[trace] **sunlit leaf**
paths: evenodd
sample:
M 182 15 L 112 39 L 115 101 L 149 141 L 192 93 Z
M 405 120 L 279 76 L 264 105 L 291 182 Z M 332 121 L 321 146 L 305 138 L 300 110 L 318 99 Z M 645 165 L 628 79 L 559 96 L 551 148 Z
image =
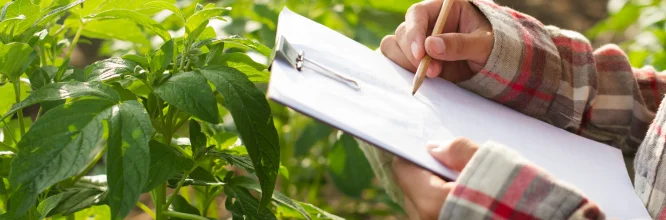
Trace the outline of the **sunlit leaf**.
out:
M 121 58 L 111 58 L 99 61 L 98 61 L 88 66 L 84 69 L 84 74 L 86 81 L 104 81 L 110 79 L 117 78 L 123 75 L 128 74 L 130 75 L 134 73 L 135 70 L 138 65 L 136 62 L 128 60 Z
M 247 75 L 250 81 L 257 83 L 267 83 L 269 79 L 269 72 L 265 71 L 267 68 L 267 66 L 256 62 L 251 58 L 245 54 L 236 52 L 237 53 L 227 53 L 215 59 L 211 63 L 217 65 L 221 65 L 230 67 L 238 70 L 243 73 Z
M 186 20 L 180 9 L 173 4 L 174 3 L 163 1 L 152 1 L 145 4 L 144 7 L 152 7 L 160 9 L 165 9 L 171 11 L 183 21 L 184 24 Z
M 60 15 L 66 12 L 70 9 L 78 5 L 83 3 L 85 0 L 76 0 L 66 5 L 54 8 L 51 10 L 42 15 L 42 16 L 36 23 L 37 26 L 43 25 Z
M 14 81 L 18 79 L 32 62 L 33 60 L 37 58 L 37 54 L 32 47 L 24 43 L 13 42 L 8 44 L 2 45 L 0 47 L 0 75 L 6 75 L 10 80 Z
M 125 9 L 111 9 L 111 10 L 100 12 L 101 13 L 91 15 L 86 18 L 91 19 L 127 19 L 132 21 L 152 31 L 163 39 L 165 42 L 171 39 L 170 33 L 166 30 L 158 23 L 156 21 L 145 15 L 137 12 Z
M 9 18 L 19 17 L 21 15 L 25 16 L 25 19 L 17 23 L 13 30 L 13 37 L 21 34 L 29 28 L 39 19 L 40 11 L 40 6 L 33 4 L 31 0 L 16 0 L 14 3 L 7 7 L 6 13 L 4 17 Z
M 43 102 L 48 101 L 62 100 L 70 98 L 85 97 L 95 97 L 103 100 L 109 103 L 119 102 L 121 100 L 119 95 L 108 85 L 97 82 L 88 82 L 84 83 L 80 82 L 67 82 L 63 83 L 52 83 L 32 92 L 28 97 L 19 103 L 15 104 L 8 113 L 5 114 L 3 119 L 19 110 L 32 105 Z
M 271 49 L 260 43 L 256 41 L 244 38 L 237 36 L 232 36 L 228 37 L 221 37 L 208 39 L 199 41 L 193 44 L 191 48 L 198 48 L 204 46 L 220 43 L 226 43 L 243 47 L 251 49 L 256 51 L 267 57 L 270 56 Z
M 192 32 L 203 24 L 207 24 L 209 19 L 216 18 L 224 20 L 221 17 L 223 12 L 231 10 L 227 8 L 213 8 L 211 9 L 206 9 L 198 11 L 188 18 L 185 26 L 186 28 L 186 33 L 194 33 Z

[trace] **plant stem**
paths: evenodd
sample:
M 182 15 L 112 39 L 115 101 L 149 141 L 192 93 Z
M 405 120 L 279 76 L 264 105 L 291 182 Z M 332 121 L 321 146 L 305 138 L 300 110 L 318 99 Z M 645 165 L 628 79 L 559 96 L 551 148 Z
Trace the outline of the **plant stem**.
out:
M 137 201 L 136 206 L 138 207 L 151 216 L 151 218 L 155 219 L 156 218 L 155 214 L 151 209 L 141 202 L 139 201 Z
M 189 46 L 186 42 L 185 45 L 184 43 L 185 47 L 184 46 L 183 52 L 181 56 L 181 61 L 179 69 L 184 70 L 184 68 L 186 56 L 189 52 Z
M 155 208 L 156 212 L 155 219 L 158 220 L 163 220 L 167 219 L 164 216 L 165 212 L 163 207 L 164 203 L 166 200 L 166 188 L 167 188 L 166 184 L 163 184 L 154 189 L 155 199 Z
M 174 74 L 177 73 L 179 69 L 178 68 L 177 58 L 178 54 L 178 47 L 176 46 L 174 46 L 173 55 L 173 73 L 170 74 Z
M 82 21 L 75 35 L 66 55 L 66 58 L 68 58 L 72 55 L 71 54 L 75 48 L 76 45 L 79 39 L 81 34 L 84 27 L 84 23 Z
M 38 111 L 36 116 L 35 121 L 37 121 L 43 112 L 43 108 L 41 105 Z
M 168 208 L 178 194 L 188 175 L 192 172 L 197 168 L 196 164 L 194 167 L 185 173 L 184 173 L 179 182 L 177 186 L 165 204 L 165 207 Z
M 168 211 L 170 212 L 164 212 L 165 217 L 166 216 L 184 219 L 197 220 L 209 220 L 208 218 L 201 216 L 185 213 L 178 212 L 172 211 Z
M 167 113 L 165 117 L 166 117 L 166 122 L 164 123 L 165 127 L 164 131 L 166 132 L 164 135 L 164 141 L 167 146 L 170 146 L 171 144 L 171 140 L 173 136 L 174 132 L 173 127 L 173 116 L 176 110 L 175 110 L 173 106 L 169 106 L 168 112 Z
M 2 142 L 0 142 L 0 151 L 10 151 L 14 153 L 17 153 L 17 150 L 10 146 Z
M 17 111 L 18 118 L 20 130 L 20 135 L 22 138 L 25 133 L 25 126 L 24 122 L 23 113 L 22 109 Z M 19 103 L 21 101 L 20 90 L 20 79 L 18 80 L 16 80 L 13 85 L 14 87 L 16 102 L 17 103 Z

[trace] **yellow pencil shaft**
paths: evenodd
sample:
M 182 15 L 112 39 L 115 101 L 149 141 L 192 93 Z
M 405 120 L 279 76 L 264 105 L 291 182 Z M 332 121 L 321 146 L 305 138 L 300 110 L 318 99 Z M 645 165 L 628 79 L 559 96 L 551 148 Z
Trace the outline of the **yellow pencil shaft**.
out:
M 430 56 L 426 54 L 422 59 L 416 71 L 413 83 L 413 89 L 412 94 L 414 95 L 419 88 L 422 84 L 425 78 L 426 73 L 429 67 L 432 60 Z M 442 2 L 442 6 L 433 30 L 432 35 L 437 35 L 442 33 L 447 19 L 448 18 L 448 14 L 455 0 L 445 0 Z

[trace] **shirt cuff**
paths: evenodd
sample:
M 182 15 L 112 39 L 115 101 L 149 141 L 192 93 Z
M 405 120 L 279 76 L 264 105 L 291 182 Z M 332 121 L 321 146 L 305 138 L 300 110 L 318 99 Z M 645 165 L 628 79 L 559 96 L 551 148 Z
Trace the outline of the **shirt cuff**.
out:
M 448 196 L 441 210 L 439 219 L 477 219 L 496 218 L 507 219 L 511 218 L 530 219 L 566 219 L 580 217 L 584 219 L 602 219 L 603 215 L 597 206 L 590 202 L 578 191 L 552 177 L 543 170 L 530 163 L 514 151 L 498 144 L 490 142 L 483 145 L 476 153 L 458 178 L 457 183 Z

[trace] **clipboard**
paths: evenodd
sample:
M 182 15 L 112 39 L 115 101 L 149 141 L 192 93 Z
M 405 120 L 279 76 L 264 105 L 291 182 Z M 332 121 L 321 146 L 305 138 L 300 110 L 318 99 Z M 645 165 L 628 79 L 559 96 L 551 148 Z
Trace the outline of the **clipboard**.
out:
M 397 65 L 381 54 L 326 27 L 294 13 L 285 8 L 279 17 L 277 37 L 287 39 L 274 52 L 267 97 L 274 101 L 343 131 L 370 144 L 403 158 L 445 179 L 454 180 L 458 174 L 442 165 L 427 152 L 424 145 L 431 140 L 445 142 L 458 137 L 465 137 L 479 144 L 492 141 L 506 145 L 562 181 L 572 184 L 600 206 L 610 217 L 624 219 L 649 218 L 649 214 L 636 194 L 626 169 L 621 150 L 570 133 L 486 99 L 442 79 L 436 78 L 426 80 L 415 97 L 411 93 L 413 74 Z M 329 68 L 345 78 L 356 82 L 358 89 L 351 88 L 347 83 L 341 83 L 326 72 L 317 72 L 318 67 L 308 60 Z M 295 50 L 284 50 L 288 46 Z M 277 53 L 282 48 L 284 52 Z

